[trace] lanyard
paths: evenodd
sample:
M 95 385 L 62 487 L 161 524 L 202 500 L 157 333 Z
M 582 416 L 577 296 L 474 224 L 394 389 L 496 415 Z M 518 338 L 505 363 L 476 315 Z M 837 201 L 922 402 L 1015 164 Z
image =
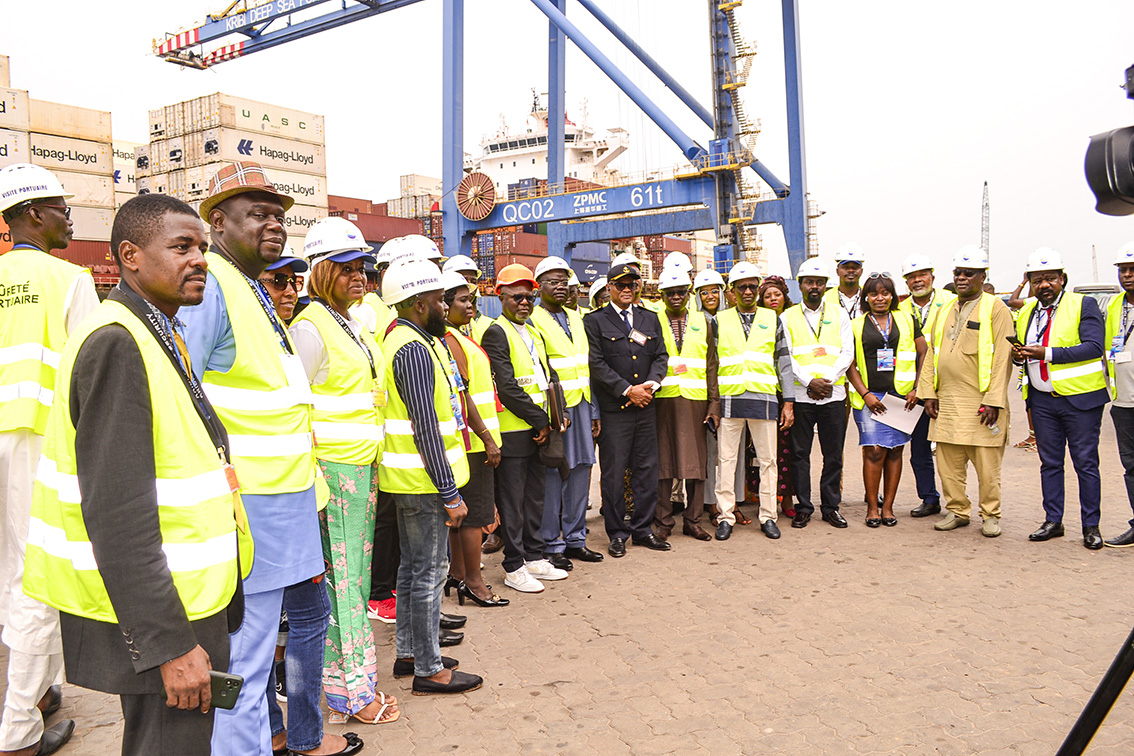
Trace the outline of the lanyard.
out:
M 812 326 L 805 313 L 804 320 L 817 342 L 820 337 L 823 325 L 823 320 L 825 308 L 825 301 L 819 309 L 819 323 L 818 330 Z
M 924 306 L 919 306 L 914 302 L 911 301 L 919 329 L 924 327 L 928 317 L 928 312 L 932 306 L 933 308 L 935 296 L 932 296 Z
M 1134 331 L 1134 321 L 1127 325 L 1128 317 L 1133 306 L 1124 301 L 1122 308 L 1122 323 L 1121 330 L 1123 334 L 1122 341 L 1122 345 L 1117 351 L 1125 350 L 1125 346 L 1129 339 L 1132 331 Z
M 854 315 L 853 314 L 854 310 L 857 309 L 860 301 L 861 294 L 861 290 L 852 298 L 848 298 L 850 305 L 849 307 L 841 305 L 844 297 L 840 291 L 838 294 L 840 304 L 846 312 L 849 318 L 853 319 Z
M 877 320 L 872 313 L 868 315 L 883 339 L 883 348 L 888 348 L 890 334 L 893 327 L 893 321 L 891 316 L 887 315 L 887 326 L 885 331 L 883 331 Z
M 314 301 L 319 303 L 327 310 L 342 329 L 363 351 L 369 363 L 372 379 L 377 379 L 376 369 L 373 355 L 368 347 L 360 336 L 356 336 L 347 323 L 338 312 L 333 309 L 326 301 L 320 298 L 315 298 Z
M 1037 308 L 1035 319 L 1036 323 L 1037 343 L 1042 343 L 1044 336 L 1050 327 L 1054 316 L 1055 304 L 1050 308 Z
M 281 347 L 289 354 L 294 354 L 286 333 L 283 328 L 276 314 L 275 307 L 263 286 L 260 282 L 251 279 L 223 253 L 219 253 L 218 256 L 233 267 L 244 279 L 252 290 L 279 339 Z

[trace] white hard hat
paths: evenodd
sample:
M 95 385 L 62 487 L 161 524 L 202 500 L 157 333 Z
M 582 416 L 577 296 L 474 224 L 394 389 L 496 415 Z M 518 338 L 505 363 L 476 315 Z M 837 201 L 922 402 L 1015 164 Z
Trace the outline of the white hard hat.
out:
M 682 287 L 687 287 L 691 286 L 691 282 L 687 272 L 676 268 L 665 268 L 659 279 L 658 286 L 659 290 Z
M 1120 247 L 1115 257 L 1114 265 L 1129 264 L 1134 263 L 1134 242 L 1130 242 Z
M 389 265 L 392 261 L 392 254 L 395 248 L 388 248 L 388 241 L 379 247 L 375 253 L 376 265 Z
M 365 240 L 362 233 L 355 224 L 341 217 L 333 216 L 319 220 L 311 226 L 305 238 L 304 255 L 312 266 L 324 261 L 339 262 L 347 262 L 361 258 L 374 259 L 370 252 L 370 246 Z
M 581 286 L 580 281 L 575 271 L 572 268 L 568 281 L 568 286 Z
M 12 164 L 0 170 L 0 213 L 28 200 L 61 197 L 65 199 L 75 196 L 66 191 L 56 176 L 43 167 L 26 163 Z
M 953 268 L 970 268 L 987 270 L 989 266 L 987 251 L 975 244 L 972 244 L 964 246 L 957 250 L 953 259 Z
M 472 272 L 480 276 L 480 271 L 478 267 L 471 257 L 462 254 L 458 254 L 447 259 L 442 267 L 442 271 L 446 273 L 453 271 L 459 272 L 464 271 Z
M 815 277 L 827 279 L 831 278 L 828 266 L 825 262 L 818 258 L 808 258 L 801 263 L 797 271 L 796 279 L 800 280 L 804 277 Z
M 562 270 L 570 273 L 571 269 L 567 262 L 562 258 L 557 256 L 548 256 L 539 262 L 535 269 L 534 275 L 537 280 L 545 273 L 556 270 Z
M 610 268 L 613 269 L 623 265 L 636 265 L 640 270 L 643 266 L 642 261 L 635 256 L 632 252 L 622 252 L 613 259 L 610 264 Z
M 389 255 L 390 265 L 395 265 L 413 260 L 440 260 L 444 258 L 435 242 L 427 237 L 415 234 L 390 239 L 383 246 L 383 253 Z
M 1041 271 L 1054 270 L 1063 271 L 1065 268 L 1061 254 L 1057 251 L 1051 248 L 1045 247 L 1041 247 L 1034 250 L 1029 256 L 1025 268 L 1026 273 Z
M 441 284 L 446 292 L 461 287 L 473 287 L 461 273 L 455 270 L 442 271 Z
M 838 249 L 835 258 L 837 264 L 847 261 L 859 263 L 861 266 L 865 261 L 865 254 L 864 250 L 860 244 L 853 242 L 844 242 Z
M 428 292 L 442 290 L 441 272 L 431 261 L 424 259 L 416 259 L 397 265 L 393 265 L 387 270 L 382 283 L 382 301 L 389 305 L 395 305 L 413 296 Z
M 925 270 L 933 270 L 934 266 L 927 256 L 915 253 L 908 256 L 903 262 L 901 266 L 901 273 L 903 277 L 915 272 Z
M 592 301 L 597 294 L 607 286 L 607 278 L 604 276 L 595 280 L 590 286 L 588 294 L 588 301 Z
M 672 268 L 687 273 L 693 271 L 693 266 L 687 255 L 681 252 L 670 252 L 664 259 L 663 264 L 663 270 Z
M 698 290 L 706 286 L 713 285 L 724 287 L 724 279 L 717 270 L 707 269 L 699 272 L 694 279 L 693 285 L 694 290 Z
M 730 285 L 737 281 L 752 278 L 760 279 L 760 275 L 758 270 L 755 265 L 746 261 L 742 261 L 735 264 L 730 270 L 728 274 L 728 278 Z

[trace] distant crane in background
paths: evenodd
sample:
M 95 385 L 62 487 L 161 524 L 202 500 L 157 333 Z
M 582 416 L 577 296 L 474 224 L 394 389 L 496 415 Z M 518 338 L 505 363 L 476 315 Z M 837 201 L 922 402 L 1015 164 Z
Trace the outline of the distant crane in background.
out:
M 986 254 L 989 252 L 989 220 L 990 212 L 989 203 L 988 182 L 985 180 L 983 188 L 982 213 L 981 236 L 981 248 L 985 250 Z

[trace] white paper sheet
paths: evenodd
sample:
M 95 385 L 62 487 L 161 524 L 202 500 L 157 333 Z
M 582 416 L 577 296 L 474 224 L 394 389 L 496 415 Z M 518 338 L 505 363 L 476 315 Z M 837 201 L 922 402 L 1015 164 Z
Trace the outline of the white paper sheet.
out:
M 907 411 L 905 407 L 905 400 L 886 393 L 881 400 L 887 411 L 881 414 L 876 414 L 872 417 L 877 421 L 902 432 L 912 435 L 914 429 L 924 411 L 924 407 L 916 404 L 912 410 Z

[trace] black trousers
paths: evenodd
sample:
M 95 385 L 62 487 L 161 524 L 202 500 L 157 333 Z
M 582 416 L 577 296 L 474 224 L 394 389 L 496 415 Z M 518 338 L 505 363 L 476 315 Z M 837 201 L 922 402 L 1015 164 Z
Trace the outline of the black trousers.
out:
M 598 439 L 603 516 L 607 534 L 610 539 L 647 538 L 652 532 L 650 527 L 655 515 L 658 497 L 657 427 L 655 406 L 651 404 L 644 408 L 633 408 L 620 411 L 603 413 L 601 432 Z M 624 475 L 628 467 L 631 472 L 631 486 L 634 508 L 628 533 L 625 522 Z
M 1122 407 L 1112 405 L 1110 411 L 1116 434 L 1119 455 L 1124 471 L 1124 483 L 1132 510 L 1134 510 L 1134 408 Z M 1134 517 L 1129 522 L 1130 527 L 1134 527 Z
M 841 498 L 841 480 L 843 465 L 843 452 L 847 425 L 846 400 L 820 405 L 798 401 L 794 403 L 794 422 L 790 430 L 793 479 L 797 500 L 796 513 L 812 514 L 814 510 L 811 487 L 810 458 L 815 431 L 817 425 L 823 464 L 820 479 L 820 504 L 822 512 L 838 511 Z
M 125 756 L 153 756 L 158 753 L 167 756 L 209 756 L 215 709 L 211 708 L 208 714 L 202 714 L 199 709 L 190 711 L 170 708 L 166 705 L 166 698 L 159 694 L 119 695 L 124 721 L 121 753 Z M 240 695 L 255 694 L 250 690 L 243 690 Z M 264 695 L 262 688 L 258 694 Z
M 541 534 L 547 469 L 540 461 L 538 452 L 522 457 L 503 456 L 494 474 L 495 496 L 500 519 L 499 533 L 503 542 L 503 566 L 506 572 L 513 572 L 523 565 L 525 561 L 543 560 L 546 544 Z
M 379 601 L 393 598 L 393 591 L 396 587 L 398 569 L 400 561 L 400 551 L 396 512 L 392 494 L 378 490 L 373 543 L 370 600 Z

